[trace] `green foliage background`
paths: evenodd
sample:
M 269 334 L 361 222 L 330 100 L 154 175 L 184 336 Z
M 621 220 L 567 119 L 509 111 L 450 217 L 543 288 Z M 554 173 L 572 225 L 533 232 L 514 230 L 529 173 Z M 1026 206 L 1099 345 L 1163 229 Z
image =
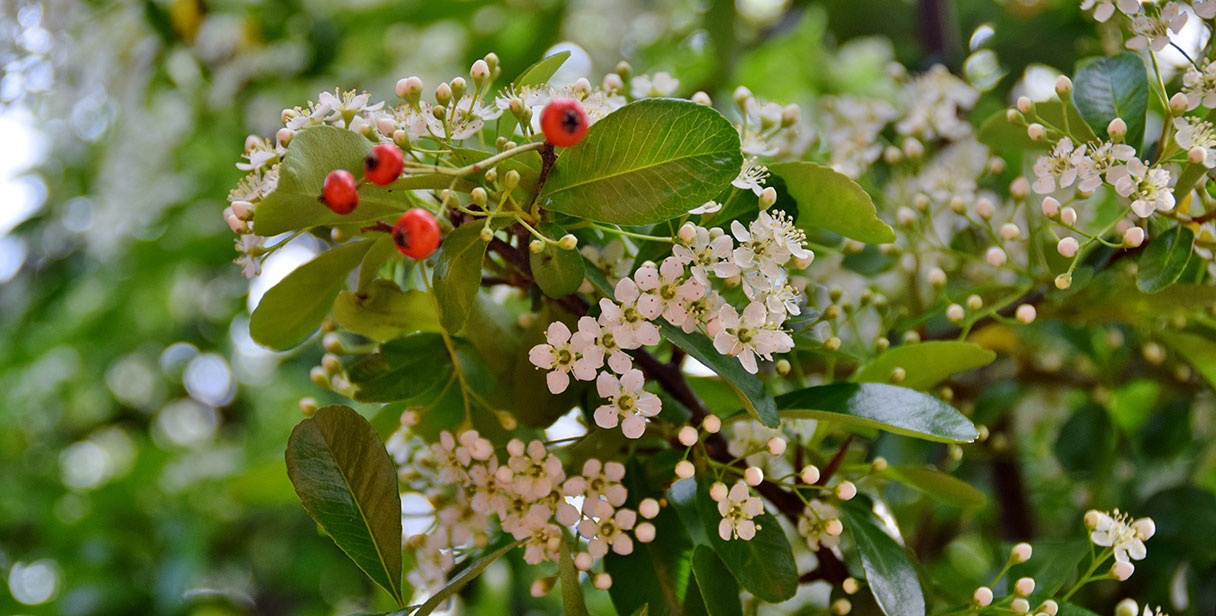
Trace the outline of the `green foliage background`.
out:
M 0 26 L 7 112 L 25 111 L 47 145 L 45 158 L 33 172 L 47 191 L 43 208 L 10 233 L 25 249 L 24 264 L 0 289 L 0 566 L 7 580 L 14 564 L 52 559 L 60 582 L 54 599 L 40 606 L 21 606 L 0 583 L 0 612 L 52 614 L 323 614 L 359 612 L 373 588 L 305 515 L 288 484 L 282 453 L 302 395 L 319 395 L 306 376 L 320 343 L 281 355 L 256 350 L 248 339 L 247 284 L 231 261 L 230 234 L 220 216 L 224 196 L 242 174 L 233 167 L 246 133 L 271 134 L 284 107 L 301 104 L 327 87 L 360 88 L 387 99 L 397 78 L 417 73 L 429 84 L 465 71 L 471 61 L 495 50 L 507 75 L 515 75 L 559 41 L 572 40 L 588 49 L 596 78 L 624 58 L 640 70 L 669 70 L 681 80 L 681 95 L 704 89 L 719 98 L 741 83 L 763 97 L 810 106 L 818 94 L 870 92 L 890 53 L 913 72 L 939 61 L 963 72 L 973 32 L 988 23 L 999 71 L 971 75 L 994 82 L 972 115 L 979 120 L 1008 104 L 1009 90 L 1033 62 L 1070 72 L 1081 58 L 1104 51 L 1100 30 L 1069 1 L 871 0 L 791 1 L 772 20 L 748 20 L 738 9 L 764 3 L 666 0 L 354 1 L 143 1 L 6 4 Z M 1149 556 L 1121 592 L 1166 605 L 1174 579 L 1192 591 L 1189 613 L 1211 614 L 1215 606 L 1216 452 L 1210 440 L 1216 419 L 1210 394 L 1195 398 L 1164 374 L 1142 374 L 1113 390 L 1106 409 L 1087 403 L 1085 379 L 1037 372 L 1015 343 L 1005 350 L 1027 366 L 1024 378 L 1042 380 L 1033 400 L 1024 400 L 1023 380 L 1005 379 L 972 393 L 974 417 L 1008 438 L 1013 455 L 968 458 L 956 474 L 996 497 L 977 510 L 921 502 L 906 518 L 935 530 L 910 543 L 937 579 L 955 579 L 956 586 L 926 590 L 962 600 L 1004 556 L 1003 542 L 1030 532 L 1038 554 L 1049 555 L 1050 541 L 1080 536 L 1078 501 L 1122 502 L 1159 523 Z M 525 590 L 534 576 L 516 559 L 506 559 L 474 587 L 469 605 L 479 613 L 557 612 L 558 597 L 533 601 Z M 1116 350 L 1090 328 L 1046 323 L 1031 331 L 1027 343 L 1050 340 L 1105 367 L 1126 364 L 1128 346 Z M 236 380 L 207 407 L 186 384 L 224 380 L 186 375 L 197 353 L 196 369 L 228 365 Z M 896 464 L 936 459 L 942 451 L 882 436 L 879 450 Z M 54 67 L 51 87 L 26 90 L 8 81 L 42 61 Z M 38 27 L 50 34 L 50 48 L 35 53 L 23 37 Z M 1006 495 L 1014 478 L 1024 483 L 1024 501 L 1013 507 Z M 589 593 L 593 613 L 611 613 L 604 593 Z M 1095 610 L 1118 598 L 1099 585 Z

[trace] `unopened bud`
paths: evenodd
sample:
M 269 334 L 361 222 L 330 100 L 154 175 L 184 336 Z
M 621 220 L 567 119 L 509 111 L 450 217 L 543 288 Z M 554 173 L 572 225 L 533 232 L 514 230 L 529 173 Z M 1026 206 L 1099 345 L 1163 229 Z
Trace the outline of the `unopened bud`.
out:
M 979 217 L 985 220 L 991 219 L 995 212 L 995 207 L 992 201 L 986 198 L 980 198 L 976 205 L 976 212 Z
M 450 86 L 453 99 L 459 101 L 465 94 L 467 87 L 466 81 L 461 77 L 454 77 L 450 83 Z
M 1034 579 L 1029 577 L 1024 577 L 1017 580 L 1014 587 L 1014 590 L 1017 595 L 1024 597 L 1028 596 L 1034 591 L 1035 585 Z
M 1074 237 L 1064 237 L 1057 244 L 1057 250 L 1060 255 L 1070 259 L 1075 256 L 1079 249 L 1079 243 Z
M 762 192 L 759 199 L 759 209 L 762 211 L 766 210 L 777 202 L 777 193 L 775 187 L 766 187 Z
M 994 246 L 989 248 L 986 254 L 986 261 L 993 267 L 1001 267 L 1006 262 L 1007 256 L 1004 250 L 996 246 Z
M 843 481 L 835 487 L 835 493 L 838 498 L 843 501 L 848 501 L 855 497 L 857 493 L 856 485 L 849 481 Z
M 436 88 L 435 96 L 437 103 L 445 108 L 452 99 L 453 92 L 451 86 L 447 83 L 442 83 Z
M 715 415 L 707 415 L 702 423 L 702 427 L 708 434 L 717 434 L 721 429 L 722 424 L 720 418 Z
M 991 589 L 987 587 L 978 587 L 973 594 L 973 602 L 980 607 L 986 607 L 991 604 L 993 597 L 993 593 Z
M 1015 223 L 1007 223 L 1002 226 L 1000 231 L 1001 237 L 1007 241 L 1011 241 L 1017 239 L 1021 233 L 1020 229 Z
M 1027 96 L 1021 96 L 1016 101 L 1016 109 L 1023 114 L 1031 115 L 1034 111 L 1034 103 Z
M 947 319 L 954 323 L 961 323 L 965 317 L 965 310 L 963 306 L 956 303 L 951 303 L 946 310 L 946 315 Z
M 1120 118 L 1116 117 L 1108 123 L 1107 132 L 1111 139 L 1117 142 L 1121 142 L 1122 138 L 1126 135 L 1128 128 L 1125 121 Z
M 1206 157 L 1206 149 L 1200 146 L 1195 146 L 1189 150 L 1187 155 L 1190 162 L 1196 164 L 1204 164 Z
M 1043 199 L 1041 207 L 1043 215 L 1049 218 L 1054 218 L 1060 213 L 1060 202 L 1053 197 L 1049 196 Z
M 1024 176 L 1020 176 L 1010 183 L 1010 194 L 1016 199 L 1024 199 L 1029 192 L 1030 188 L 1029 181 Z
M 529 244 L 529 250 L 534 254 L 541 254 L 544 250 L 544 242 L 537 239 L 533 239 Z
M 1066 290 L 1070 288 L 1072 281 L 1072 276 L 1068 273 L 1063 273 L 1054 278 L 1054 283 L 1057 289 L 1062 290 Z
M 1061 100 L 1068 100 L 1072 92 L 1073 84 L 1070 78 L 1064 75 L 1060 75 L 1055 82 L 1055 91 Z
M 1037 312 L 1034 306 L 1030 304 L 1020 304 L 1015 311 L 1015 316 L 1018 321 L 1023 324 L 1031 324 L 1036 318 Z
M 709 95 L 703 91 L 698 91 L 692 95 L 691 100 L 695 103 L 705 106 L 712 106 L 712 101 Z
M 967 308 L 973 311 L 978 311 L 982 309 L 984 304 L 983 300 L 978 294 L 971 294 L 966 299 Z
M 1076 210 L 1070 206 L 1062 208 L 1061 213 L 1061 222 L 1069 226 L 1075 225 L 1078 217 Z
M 476 85 L 481 86 L 490 75 L 490 69 L 485 60 L 481 59 L 474 62 L 470 70 L 470 75 Z
M 675 467 L 676 476 L 682 479 L 686 479 L 693 476 L 695 472 L 695 468 L 693 464 L 686 460 L 681 460 Z
M 567 234 L 559 239 L 558 246 L 564 250 L 573 250 L 578 246 L 578 238 L 572 234 Z
M 1178 92 L 1169 99 L 1169 105 L 1172 113 L 1176 116 L 1181 116 L 1187 111 L 1188 105 L 1188 99 L 1187 95 L 1181 92 Z
M 756 486 L 763 482 L 764 478 L 764 472 L 758 467 L 753 466 L 747 468 L 744 473 L 744 479 L 747 484 L 751 486 Z
M 1027 128 L 1027 136 L 1033 141 L 1041 141 L 1045 136 L 1045 129 L 1040 123 L 1032 123 Z
M 696 429 L 691 426 L 683 426 L 678 433 L 678 441 L 686 447 L 691 447 L 698 441 L 698 434 Z

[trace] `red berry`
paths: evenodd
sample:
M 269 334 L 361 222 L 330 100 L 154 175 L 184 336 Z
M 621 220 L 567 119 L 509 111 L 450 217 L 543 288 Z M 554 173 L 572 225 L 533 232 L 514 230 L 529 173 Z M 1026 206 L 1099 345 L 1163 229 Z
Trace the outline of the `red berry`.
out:
M 568 147 L 575 145 L 581 141 L 587 133 L 589 123 L 586 113 L 578 101 L 568 98 L 559 98 L 551 101 L 542 111 L 541 126 L 547 141 L 555 146 Z
M 400 252 L 406 256 L 416 259 L 423 259 L 433 254 L 440 242 L 440 229 L 434 216 L 427 210 L 420 208 L 414 208 L 403 213 L 393 227 L 393 239 Z
M 354 176 L 348 170 L 338 169 L 329 173 L 324 181 L 321 201 L 334 212 L 344 215 L 353 212 L 358 204 L 357 184 Z
M 394 144 L 382 143 L 373 147 L 365 160 L 364 169 L 364 177 L 375 185 L 384 186 L 393 182 L 401 175 L 404 165 L 403 152 Z

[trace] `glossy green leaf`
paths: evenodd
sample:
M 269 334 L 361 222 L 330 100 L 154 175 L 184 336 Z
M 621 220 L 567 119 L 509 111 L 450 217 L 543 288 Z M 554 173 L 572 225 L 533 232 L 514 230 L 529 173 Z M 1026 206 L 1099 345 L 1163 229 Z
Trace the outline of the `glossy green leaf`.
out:
M 608 590 L 617 614 L 631 614 L 643 609 L 656 616 L 679 616 L 683 614 L 683 607 L 690 584 L 693 544 L 685 532 L 676 513 L 665 507 L 657 517 L 649 521 L 656 526 L 656 539 L 649 543 L 635 542 L 633 554 L 622 556 L 610 551 L 603 560 L 605 571 L 612 576 L 613 584 Z M 626 475 L 626 481 L 639 474 L 638 465 L 632 465 Z
M 761 600 L 771 603 L 779 603 L 793 597 L 798 587 L 798 572 L 790 545 L 778 521 L 768 512 L 754 518 L 758 528 L 752 540 L 745 541 L 740 539 L 723 540 L 718 533 L 718 527 L 723 518 L 718 509 L 718 504 L 709 496 L 709 482 L 700 482 L 697 492 L 697 505 L 710 545 L 740 585 Z
M 263 295 L 250 320 L 250 336 L 259 344 L 277 350 L 284 350 L 297 345 L 307 339 L 318 327 L 331 308 L 334 299 L 346 284 L 346 277 L 360 263 L 372 242 L 359 241 L 328 250 L 294 270 Z
M 737 358 L 725 356 L 718 352 L 707 337 L 699 333 L 686 333 L 680 328 L 663 323 L 661 329 L 663 337 L 718 374 L 734 391 L 749 413 L 764 425 L 770 427 L 777 427 L 780 420 L 774 398 L 762 381 L 755 375 L 748 373 L 739 362 Z
M 469 315 L 476 295 L 481 285 L 481 276 L 486 244 L 480 237 L 481 225 L 475 222 L 458 227 L 444 239 L 434 272 L 433 281 L 434 292 L 439 304 L 440 322 L 448 332 L 455 333 L 463 327 Z
M 587 616 L 588 612 L 585 603 L 582 586 L 579 582 L 579 571 L 575 566 L 571 554 L 568 538 L 563 536 L 560 548 L 559 559 L 559 570 L 562 595 L 562 601 L 564 612 L 567 616 Z
M 1164 329 L 1156 333 L 1162 340 L 1190 363 L 1201 376 L 1212 386 L 1216 388 L 1216 345 L 1206 337 L 1184 331 L 1175 331 Z
M 397 257 L 399 253 L 391 234 L 386 233 L 374 241 L 361 262 L 357 289 L 361 291 L 377 279 L 380 269 L 393 258 Z
M 986 496 L 968 483 L 946 473 L 929 467 L 906 465 L 891 465 L 884 471 L 883 475 L 921 491 L 933 498 L 952 505 L 967 509 L 982 507 L 986 502 Z
M 977 134 L 978 141 L 997 151 L 1042 150 L 1048 149 L 1053 145 L 1046 140 L 1033 141 L 1029 138 L 1026 124 L 1016 124 L 1008 121 L 1005 110 L 1001 110 L 988 117 L 982 124 Z M 1076 135 L 1079 142 L 1096 141 L 1097 137 L 1073 104 L 1067 105 L 1069 131 Z M 1036 113 L 1046 121 L 1054 126 L 1063 128 L 1065 107 L 1060 101 L 1044 101 L 1035 104 Z
M 979 437 L 974 424 L 951 406 L 933 397 L 907 388 L 877 383 L 838 383 L 813 387 L 778 396 L 775 402 L 783 417 L 811 418 L 880 429 L 897 434 L 938 442 L 970 442 Z
M 530 267 L 535 281 L 545 295 L 554 298 L 560 298 L 577 291 L 584 279 L 584 259 L 577 249 L 566 250 L 551 244 L 546 244 L 540 253 L 530 253 Z M 551 239 L 559 239 L 567 233 L 562 227 L 550 222 L 542 222 L 537 229 Z
M 1009 579 L 1017 579 L 1021 577 L 1031 577 L 1036 580 L 1036 592 L 1049 596 L 1053 595 L 1068 582 L 1079 574 L 1078 566 L 1087 556 L 1089 543 L 1088 538 L 1066 541 L 1034 540 L 1032 557 L 1029 561 L 1010 567 Z
M 971 370 L 987 365 L 995 359 L 995 353 L 974 343 L 955 341 L 930 341 L 921 343 L 905 345 L 889 349 L 861 368 L 850 380 L 857 382 L 889 382 L 892 371 L 897 367 L 905 370 L 905 378 L 899 385 L 912 389 L 925 390 L 954 374 Z
M 287 473 L 304 507 L 333 540 L 372 580 L 391 594 L 399 606 L 404 606 L 402 594 L 402 541 L 401 506 L 396 469 L 371 425 L 354 410 L 344 406 L 330 406 L 318 410 L 314 416 L 299 423 L 290 436 L 286 452 Z
M 1080 65 L 1073 79 L 1073 100 L 1080 113 L 1097 135 L 1103 139 L 1108 139 L 1107 126 L 1114 118 L 1121 118 L 1127 125 L 1125 142 L 1139 149 L 1143 142 L 1149 93 L 1147 70 L 1144 62 L 1137 53 L 1125 51 L 1116 55 L 1092 59 Z
M 368 183 L 359 187 L 359 203 L 354 212 L 344 215 L 335 213 L 319 201 L 325 177 L 334 169 L 345 169 L 359 176 L 365 159 L 373 144 L 368 139 L 346 129 L 329 126 L 316 126 L 297 133 L 292 139 L 280 167 L 280 176 L 275 190 L 258 204 L 254 213 L 254 230 L 258 235 L 269 236 L 319 225 L 349 224 L 394 218 L 411 205 L 406 193 L 412 189 L 432 189 L 449 188 L 451 176 L 429 175 L 404 176 L 389 186 L 382 187 Z
M 738 583 L 730 571 L 710 546 L 699 545 L 694 548 L 692 563 L 693 574 L 707 613 L 711 616 L 743 616 L 742 605 L 740 599 Z
M 419 401 L 429 399 L 453 380 L 453 368 L 448 352 L 441 336 L 434 333 L 419 333 L 385 343 L 375 353 L 357 357 L 347 368 L 347 376 L 356 389 L 354 398 L 361 402 Z
M 427 292 L 415 289 L 403 291 L 392 281 L 380 279 L 375 281 L 362 290 L 354 292 L 346 291 L 340 292 L 333 305 L 334 319 L 346 330 L 377 341 L 388 341 L 417 331 L 438 332 L 440 327 L 433 297 Z
M 479 561 L 465 569 L 458 575 L 449 581 L 448 585 L 432 596 L 414 612 L 413 616 L 426 616 L 430 614 L 450 598 L 459 592 L 462 588 L 482 574 L 489 565 L 513 549 L 522 545 L 523 541 L 519 540 L 504 546 L 485 556 Z
M 1192 254 L 1195 235 L 1188 225 L 1179 224 L 1151 240 L 1139 260 L 1137 274 L 1137 287 L 1142 291 L 1148 293 L 1156 293 L 1175 283 L 1183 273 Z
M 715 197 L 738 175 L 742 162 L 738 135 L 734 127 L 714 109 L 688 101 L 669 99 L 644 99 L 624 106 L 592 125 L 586 137 L 580 144 L 561 153 L 537 201 L 545 209 L 602 222 L 635 225 L 658 223 L 681 215 Z
M 784 180 L 788 193 L 798 202 L 797 226 L 805 230 L 826 229 L 865 243 L 885 243 L 894 242 L 896 237 L 892 228 L 878 218 L 875 206 L 869 195 L 852 179 L 828 167 L 805 161 L 768 164 L 769 171 Z
M 888 616 L 925 616 L 924 596 L 916 572 L 903 547 L 879 527 L 872 512 L 868 510 L 869 499 L 861 498 L 844 504 L 841 511 L 844 524 L 856 543 L 866 577 L 866 581 L 882 611 Z

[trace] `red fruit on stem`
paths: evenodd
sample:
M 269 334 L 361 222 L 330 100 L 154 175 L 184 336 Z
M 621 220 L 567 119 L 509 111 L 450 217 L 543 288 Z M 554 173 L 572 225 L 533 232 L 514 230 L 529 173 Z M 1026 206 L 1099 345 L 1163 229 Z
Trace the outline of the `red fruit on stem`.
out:
M 569 147 L 577 144 L 582 140 L 588 131 L 589 121 L 583 108 L 578 101 L 568 98 L 559 98 L 551 101 L 542 111 L 541 126 L 547 141 L 554 146 Z
M 326 177 L 323 186 L 321 201 L 334 212 L 344 215 L 353 212 L 358 204 L 357 184 L 353 174 L 343 169 L 338 169 L 330 172 Z
M 394 241 L 398 249 L 403 255 L 416 259 L 423 259 L 434 253 L 440 242 L 440 231 L 439 226 L 433 214 L 423 208 L 414 208 L 403 213 L 394 226 L 392 233 Z
M 364 176 L 366 180 L 380 186 L 388 185 L 400 177 L 404 166 L 404 158 L 401 149 L 395 145 L 387 143 L 382 143 L 373 147 L 365 160 L 364 171 Z

